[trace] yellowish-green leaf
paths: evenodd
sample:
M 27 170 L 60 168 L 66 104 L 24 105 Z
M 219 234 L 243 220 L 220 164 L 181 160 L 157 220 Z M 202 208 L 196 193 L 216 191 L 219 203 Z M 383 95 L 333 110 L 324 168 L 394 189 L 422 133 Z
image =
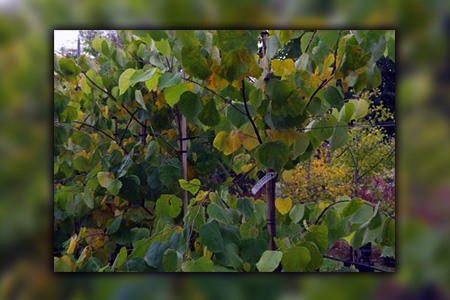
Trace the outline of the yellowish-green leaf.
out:
M 142 94 L 140 90 L 136 90 L 135 93 L 135 97 L 136 101 L 140 104 L 143 109 L 147 111 L 147 110 Z
M 109 188 L 108 187 L 114 179 L 114 175 L 112 173 L 108 172 L 99 172 L 97 175 L 98 180 L 100 185 L 105 188 Z
M 188 91 L 188 83 L 180 83 L 174 86 L 166 87 L 164 91 L 165 97 L 166 100 L 170 107 L 174 107 L 176 103 L 180 100 L 180 96 L 185 92 Z
M 124 94 L 129 87 L 130 87 L 131 83 L 130 84 L 130 79 L 135 72 L 135 69 L 132 69 L 130 68 L 126 70 L 120 75 L 119 80 L 118 87 L 119 85 L 119 93 L 120 95 Z
M 295 69 L 295 65 L 293 60 L 291 59 L 287 59 L 283 60 L 273 59 L 271 63 L 274 75 L 279 76 L 283 76 L 281 77 L 292 75 Z
M 294 176 L 295 170 L 287 170 L 282 173 L 282 178 L 284 182 L 289 183 L 293 182 L 294 178 Z
M 283 215 L 287 214 L 290 210 L 292 207 L 292 201 L 290 197 L 283 198 L 279 197 L 277 197 L 275 201 L 275 206 L 278 211 Z
M 201 182 L 200 181 L 200 180 L 196 178 L 189 181 L 183 180 L 185 179 L 180 179 L 179 182 L 182 189 L 186 190 L 193 195 L 194 195 L 199 191 Z
M 68 255 L 72 255 L 74 252 L 76 246 L 77 240 L 77 236 L 76 234 L 72 236 L 70 240 L 69 246 L 67 252 Z

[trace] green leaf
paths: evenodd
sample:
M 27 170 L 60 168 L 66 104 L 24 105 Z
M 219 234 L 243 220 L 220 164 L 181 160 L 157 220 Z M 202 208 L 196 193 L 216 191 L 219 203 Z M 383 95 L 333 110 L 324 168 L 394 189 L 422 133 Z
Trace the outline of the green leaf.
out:
M 158 84 L 158 88 L 161 90 L 165 89 L 163 88 L 174 86 L 179 84 L 180 82 L 181 84 L 181 74 L 179 73 L 175 74 L 175 75 L 169 72 L 165 72 L 159 79 Z
M 167 250 L 168 246 L 166 242 L 165 242 L 156 241 L 151 244 L 146 253 L 144 257 L 144 260 L 146 264 L 152 267 L 159 269 L 161 268 L 165 251 Z
M 203 256 L 198 259 L 194 261 L 187 261 L 182 264 L 182 271 L 185 272 L 214 272 L 214 265 L 212 261 L 209 257 L 205 256 Z
M 187 46 L 189 47 L 183 47 L 181 54 L 182 68 L 190 75 L 196 77 L 200 79 L 206 79 L 211 73 L 208 62 L 205 57 L 201 53 L 199 47 Z
M 352 200 L 345 205 L 342 211 L 342 215 L 343 217 L 347 217 L 354 214 L 356 212 L 362 207 L 364 202 L 362 199 L 358 198 L 353 198 Z
M 188 91 L 188 83 L 180 83 L 174 86 L 166 87 L 164 91 L 165 98 L 170 107 L 174 107 L 176 103 L 180 100 L 180 96 L 185 92 Z
M 147 148 L 147 150 L 145 158 L 145 160 L 149 162 L 151 166 L 153 166 L 155 167 L 159 165 L 160 161 L 161 154 L 160 153 L 160 146 L 158 142 L 154 140 L 152 140 L 148 143 Z
M 164 254 L 163 257 L 162 264 L 165 272 L 175 272 L 180 270 L 181 265 L 183 261 L 183 257 L 181 253 L 172 249 L 167 249 Z
M 113 268 L 120 269 L 125 262 L 126 262 L 127 258 L 127 249 L 125 246 L 121 248 L 112 266 Z
M 115 179 L 111 181 L 107 188 L 108 192 L 112 194 L 113 195 L 118 195 L 119 192 L 122 186 L 122 182 L 120 180 L 116 179 Z
M 81 68 L 75 64 L 74 60 L 72 59 L 64 58 L 64 57 L 59 60 L 59 64 L 61 72 L 63 75 L 70 79 L 75 79 L 80 72 L 81 72 Z
M 216 125 L 219 124 L 220 120 L 220 116 L 218 111 L 217 110 L 214 99 L 209 99 L 205 105 L 204 106 L 201 112 L 199 113 L 198 118 L 204 125 L 211 126 L 211 127 Z
M 73 167 L 77 170 L 82 172 L 90 170 L 91 166 L 90 165 L 90 160 L 83 156 L 77 156 L 73 161 Z
M 75 131 L 71 137 L 71 139 L 72 143 L 81 147 L 85 150 L 89 150 L 91 148 L 92 142 L 91 136 L 85 132 L 81 131 Z
M 386 218 L 386 219 L 383 226 L 382 237 L 382 244 L 384 245 L 391 246 L 395 245 L 395 222 L 394 220 L 390 218 Z
M 317 32 L 317 36 L 322 42 L 324 44 L 329 48 L 333 51 L 336 47 L 338 39 L 339 34 L 339 30 L 318 30 Z
M 354 104 L 350 102 L 348 102 L 344 104 L 340 111 L 339 116 L 339 122 L 348 123 L 350 122 L 356 110 L 356 108 Z
M 343 97 L 337 88 L 333 86 L 329 86 L 325 91 L 324 89 L 323 96 L 324 98 L 331 106 L 340 110 L 344 104 L 344 99 Z
M 231 219 L 230 213 L 224 208 L 215 203 L 212 203 L 208 205 L 207 209 L 208 219 L 211 220 L 217 220 L 217 221 L 225 224 L 229 224 Z
M 119 88 L 119 93 L 120 95 L 124 94 L 131 84 L 130 80 L 132 76 L 135 72 L 137 70 L 133 69 L 130 68 L 126 70 L 120 75 L 118 84 Z
M 158 172 L 160 179 L 160 180 L 165 186 L 169 188 L 173 188 L 178 185 L 178 181 L 182 176 L 181 164 L 179 160 L 177 159 L 173 159 L 165 161 L 160 167 L 159 166 Z
M 92 196 L 90 191 L 88 187 L 86 186 L 84 194 L 84 201 L 87 207 L 91 209 L 94 208 L 95 203 L 94 202 L 93 196 Z
M 112 234 L 117 232 L 121 224 L 122 220 L 122 215 L 121 215 L 117 217 L 111 222 L 111 223 L 108 227 L 106 233 L 107 234 Z
M 195 179 L 190 180 L 189 182 L 183 179 L 180 179 L 179 182 L 182 189 L 186 190 L 193 195 L 195 195 L 198 191 L 200 188 L 201 183 L 200 180 L 195 178 Z
M 100 172 L 97 174 L 97 178 L 99 182 L 100 186 L 105 187 L 103 188 L 108 188 L 108 187 L 114 179 L 114 175 L 112 173 L 108 172 Z
M 250 223 L 245 223 L 241 225 L 240 224 L 239 231 L 242 238 L 258 238 L 259 234 L 259 232 L 258 228 L 254 225 Z
M 307 135 L 305 132 L 298 132 L 293 145 L 293 159 L 295 159 L 299 156 L 303 154 L 306 150 L 308 148 L 309 142 Z
M 242 48 L 246 45 L 248 35 L 247 31 L 243 30 L 217 30 L 217 45 L 219 49 L 225 52 L 233 51 L 238 50 Z
M 180 111 L 180 113 L 186 117 L 187 121 L 194 123 L 198 122 L 197 116 L 201 111 L 203 107 L 200 97 L 196 94 L 190 91 L 187 91 L 182 94 L 178 103 L 178 107 Z
M 323 257 L 315 243 L 310 242 L 306 241 L 301 243 L 301 246 L 306 247 L 309 251 L 311 258 L 311 259 L 307 266 L 307 271 L 310 272 L 314 272 L 322 266 L 323 262 Z
M 183 46 L 196 46 L 200 43 L 195 35 L 195 31 L 193 30 L 176 30 L 175 33 L 177 39 L 182 42 Z
M 288 99 L 292 93 L 293 89 L 292 90 L 292 85 L 289 81 L 285 80 L 281 81 L 273 78 L 268 83 L 266 87 L 266 93 L 271 101 L 272 109 L 275 114 L 279 114 L 285 111 L 288 103 Z
M 146 112 L 147 110 L 141 91 L 137 89 L 135 92 L 135 98 L 136 100 L 141 106 Z
M 279 251 L 266 250 L 262 255 L 260 259 L 256 264 L 257 269 L 261 272 L 272 272 L 277 268 L 280 263 L 282 259 L 283 253 Z
M 239 250 L 236 244 L 232 243 L 226 243 L 225 246 L 225 250 L 221 253 L 217 253 L 216 256 L 216 262 L 222 265 L 227 267 L 231 267 L 236 269 L 240 269 L 242 266 L 243 262 L 239 255 Z
M 70 264 L 70 257 L 68 257 L 67 255 L 62 257 L 54 257 L 54 272 L 70 272 L 72 271 L 72 267 Z
M 240 250 L 241 256 L 244 261 L 249 263 L 253 265 L 256 264 L 261 256 L 267 248 L 267 244 L 266 241 L 260 238 L 258 239 L 251 238 L 249 239 L 244 239 L 241 241 Z
M 284 271 L 289 272 L 303 272 L 307 270 L 307 266 L 311 259 L 310 253 L 308 249 L 304 247 L 300 247 L 296 246 L 289 249 L 284 252 L 282 258 L 281 263 Z
M 120 180 L 122 184 L 122 186 L 120 190 L 119 196 L 127 201 L 132 204 L 137 204 L 141 202 L 141 185 L 139 177 L 135 175 L 131 175 L 124 177 L 120 178 Z
M 250 70 L 250 60 L 252 59 L 246 49 L 241 49 L 233 52 L 227 52 L 223 54 L 221 62 L 219 67 L 218 74 L 223 78 L 230 82 L 238 79 Z
M 156 213 L 161 217 L 166 217 L 175 218 L 181 213 L 182 207 L 182 200 L 179 198 L 173 195 L 164 194 L 160 196 L 156 202 Z
M 310 241 L 316 244 L 319 250 L 323 253 L 328 249 L 328 228 L 324 225 L 313 225 L 308 228 L 308 232 L 305 235 L 305 239 L 306 241 Z
M 298 204 L 297 204 L 293 206 L 289 213 L 289 216 L 291 220 L 295 223 L 297 223 L 303 218 L 305 209 L 304 205 Z
M 207 246 L 209 250 L 216 253 L 220 253 L 224 251 L 224 243 L 219 224 L 217 221 L 214 220 L 209 222 L 202 225 L 199 230 L 200 240 L 203 245 Z
M 155 74 L 156 71 L 160 71 L 159 70 L 158 68 L 150 68 L 150 69 L 143 71 L 145 70 L 135 70 L 130 79 L 130 85 L 133 86 L 137 83 L 140 82 L 145 82 L 153 78 Z
M 257 157 L 258 161 L 266 167 L 276 170 L 276 171 L 280 171 L 283 166 L 288 162 L 289 158 L 289 147 L 283 142 L 278 141 L 272 142 L 265 143 L 259 146 L 257 152 Z
M 332 135 L 330 141 L 330 150 L 333 151 L 342 147 L 348 142 L 349 137 L 348 128 L 345 123 L 341 122 L 338 122 L 335 127 Z
M 168 41 L 166 39 L 162 39 L 159 41 L 155 41 L 154 43 L 157 50 L 165 56 L 165 57 L 170 59 L 171 51 L 170 45 Z
M 348 102 L 354 104 L 355 110 L 351 118 L 352 119 L 358 119 L 366 116 L 368 112 L 369 108 L 369 103 L 367 100 L 363 99 L 356 100 L 354 99 Z

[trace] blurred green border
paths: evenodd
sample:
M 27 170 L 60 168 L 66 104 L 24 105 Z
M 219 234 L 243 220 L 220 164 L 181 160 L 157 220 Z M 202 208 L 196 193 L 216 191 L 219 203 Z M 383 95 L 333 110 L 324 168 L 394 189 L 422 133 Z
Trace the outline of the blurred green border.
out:
M 0 5 L 0 177 L 0 229 L 1 269 L 0 297 L 7 300 L 14 297 L 35 298 L 103 298 L 126 299 L 130 297 L 175 298 L 182 294 L 196 298 L 248 299 L 266 297 L 283 299 L 329 297 L 347 299 L 366 297 L 422 297 L 429 299 L 450 296 L 450 241 L 449 237 L 450 185 L 450 109 L 449 96 L 450 62 L 449 47 L 450 27 L 449 2 L 441 0 L 386 1 L 375 3 L 360 1 L 267 1 L 260 3 L 245 1 L 210 2 L 170 0 L 166 1 L 135 1 L 126 4 L 115 0 L 109 1 L 31 1 L 18 2 L 11 0 Z M 180 276 L 129 276 L 124 277 L 98 276 L 56 276 L 52 274 L 51 219 L 52 193 L 51 172 L 51 149 L 52 53 L 51 30 L 66 28 L 74 29 L 182 27 L 201 28 L 217 26 L 231 28 L 292 28 L 397 28 L 397 117 L 398 126 L 397 179 L 399 224 L 398 229 L 398 272 L 394 275 L 365 274 L 349 275 L 266 276 L 248 275 L 237 279 L 233 276 L 184 277 Z

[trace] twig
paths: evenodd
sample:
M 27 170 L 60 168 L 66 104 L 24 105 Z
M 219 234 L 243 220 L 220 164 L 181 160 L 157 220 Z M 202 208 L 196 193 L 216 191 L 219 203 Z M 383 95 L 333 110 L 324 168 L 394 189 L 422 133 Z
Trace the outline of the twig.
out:
M 323 255 L 324 258 L 327 258 L 332 260 L 339 261 L 344 263 L 351 264 L 357 266 L 369 268 L 375 270 L 382 272 L 390 272 L 377 267 L 365 264 L 352 261 L 345 260 L 333 257 L 327 255 Z
M 245 115 L 247 114 L 233 104 L 231 100 L 223 96 L 211 89 L 191 79 L 187 78 L 185 80 L 193 83 L 201 87 L 219 97 L 225 101 L 225 102 L 231 106 L 236 110 L 240 112 L 241 114 Z
M 110 135 L 106 133 L 106 132 L 99 128 L 84 122 L 78 121 L 74 120 L 76 121 L 72 121 L 75 123 L 90 127 L 91 128 L 103 134 L 120 146 L 125 152 L 127 154 L 129 154 L 127 150 L 121 145 Z
M 249 111 L 246 97 L 245 92 L 245 83 L 243 79 L 242 81 L 242 89 L 241 87 L 242 96 L 246 113 L 245 114 L 251 123 L 252 126 L 254 131 L 257 136 L 259 144 L 262 144 L 263 142 L 260 135 L 255 123 L 254 122 L 251 116 Z
M 304 53 L 306 53 L 309 49 L 311 43 L 315 36 L 317 32 L 317 30 L 314 30 L 312 35 L 305 49 Z
M 130 118 L 125 128 L 123 133 L 122 134 L 119 144 L 122 145 L 123 140 L 126 133 L 130 124 L 132 123 L 130 122 L 134 119 Z M 133 115 L 137 112 L 137 108 L 134 113 L 133 111 Z
M 389 155 L 387 155 L 381 159 L 374 165 L 368 170 L 361 175 L 360 178 L 363 178 L 364 177 L 374 169 L 384 160 L 388 158 L 392 155 L 395 150 L 395 148 L 394 148 L 387 154 Z
M 84 72 L 82 72 L 89 81 L 96 87 L 101 91 L 108 95 L 110 98 L 116 102 L 117 102 L 117 99 L 108 91 L 102 88 L 98 85 Z M 127 113 L 139 124 L 144 127 L 145 127 L 145 124 L 144 124 L 137 119 L 126 106 L 125 106 L 122 102 L 121 107 L 124 108 Z

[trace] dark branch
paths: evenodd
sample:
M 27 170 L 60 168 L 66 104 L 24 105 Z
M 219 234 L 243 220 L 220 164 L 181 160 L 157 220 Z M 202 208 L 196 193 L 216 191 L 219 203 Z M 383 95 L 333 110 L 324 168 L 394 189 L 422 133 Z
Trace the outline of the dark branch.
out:
M 357 266 L 369 268 L 375 270 L 382 272 L 390 272 L 377 267 L 365 264 L 352 261 L 345 260 L 333 257 L 327 255 L 323 255 L 324 258 L 327 258 L 333 260 L 342 262 L 347 264 L 351 264 Z
M 233 104 L 231 100 L 223 96 L 203 85 L 191 79 L 187 78 L 185 80 L 193 83 L 201 87 L 219 97 L 225 101 L 225 102 L 231 106 L 236 110 L 240 112 L 241 114 L 245 115 L 247 114 Z
M 120 144 L 110 135 L 101 129 L 90 124 L 75 120 L 74 123 L 80 124 L 84 126 L 87 126 L 101 133 L 110 139 L 118 144 L 127 155 L 128 153 L 128 151 Z
M 241 90 L 242 92 L 242 96 L 246 113 L 245 114 L 251 123 L 252 126 L 260 144 L 264 143 L 263 142 L 260 135 L 255 123 L 254 122 L 249 111 L 246 97 L 245 92 L 245 83 L 243 79 L 242 81 L 242 86 Z

